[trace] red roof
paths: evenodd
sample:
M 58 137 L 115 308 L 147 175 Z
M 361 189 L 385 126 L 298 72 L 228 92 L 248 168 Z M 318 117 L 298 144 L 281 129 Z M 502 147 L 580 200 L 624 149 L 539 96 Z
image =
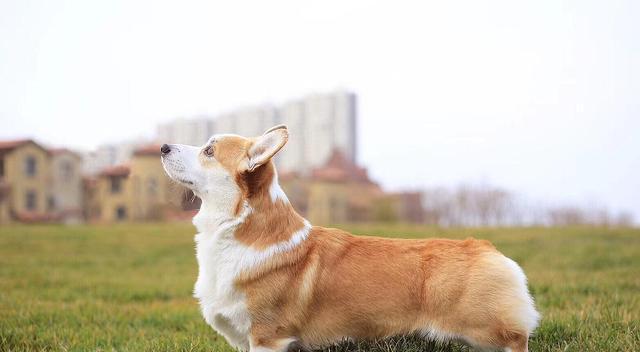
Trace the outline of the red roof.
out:
M 151 144 L 143 146 L 142 146 L 138 148 L 134 151 L 134 155 L 139 156 L 160 156 L 161 152 L 160 151 L 160 147 L 162 147 L 158 144 Z
M 84 187 L 89 189 L 95 187 L 97 182 L 97 180 L 95 177 L 89 176 L 84 176 L 82 179 L 82 180 Z
M 18 147 L 33 141 L 34 140 L 28 139 L 20 139 L 18 140 L 10 140 L 0 141 L 0 151 L 10 151 Z
M 318 180 L 334 182 L 344 182 L 351 181 L 367 183 L 372 183 L 368 176 L 367 169 L 358 166 L 354 163 L 346 158 L 343 153 L 338 150 L 335 150 L 325 165 L 319 168 L 314 169 L 311 174 L 312 178 Z
M 117 176 L 121 176 L 125 177 L 129 175 L 130 171 L 130 169 L 128 165 L 117 165 L 115 166 L 107 167 L 100 172 L 100 176 L 105 176 L 110 177 Z
M 34 140 L 30 139 L 18 139 L 16 140 L 10 140 L 0 141 L 0 153 L 7 153 L 12 151 L 17 148 L 27 144 L 33 144 L 39 148 L 40 148 L 49 154 L 49 150 L 48 150 L 37 143 Z

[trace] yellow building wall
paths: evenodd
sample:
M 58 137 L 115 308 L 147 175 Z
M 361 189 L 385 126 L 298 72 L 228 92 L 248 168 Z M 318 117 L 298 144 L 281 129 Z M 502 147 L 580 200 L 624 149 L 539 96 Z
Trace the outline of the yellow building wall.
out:
M 28 143 L 17 148 L 5 155 L 5 178 L 10 187 L 9 206 L 16 214 L 31 212 L 31 213 L 44 214 L 48 212 L 48 199 L 51 195 L 50 191 L 51 183 L 50 163 L 49 154 L 44 150 L 31 143 Z M 25 159 L 32 155 L 36 161 L 36 173 L 32 176 L 28 176 L 26 172 Z M 26 193 L 31 190 L 36 194 L 36 205 L 33 211 L 27 211 L 27 204 Z
M 163 212 L 166 207 L 171 206 L 169 180 L 163 169 L 159 156 L 153 155 L 138 155 L 133 157 L 131 164 L 131 173 L 129 176 L 129 182 L 131 182 L 131 206 L 134 220 L 160 220 L 163 216 Z
M 152 155 L 136 155 L 131 159 L 129 176 L 121 178 L 121 191 L 117 193 L 111 192 L 111 181 L 115 176 L 100 176 L 97 181 L 95 192 L 90 203 L 100 209 L 97 217 L 98 221 L 108 223 L 120 221 L 139 221 L 162 220 L 164 216 L 164 210 L 168 207 L 179 207 L 179 202 L 172 202 L 172 197 L 176 196 L 171 192 L 169 179 L 165 174 L 158 156 Z M 125 207 L 127 216 L 125 220 L 118 220 L 117 215 L 117 207 Z
M 120 191 L 116 193 L 112 192 L 111 189 L 112 180 L 115 176 L 101 176 L 97 181 L 95 195 L 97 203 L 99 203 L 98 221 L 108 223 L 122 221 L 132 221 L 131 202 L 132 189 L 129 179 L 126 177 L 120 177 L 121 181 Z M 126 218 L 122 220 L 117 219 L 117 208 L 123 206 L 126 210 Z
M 307 217 L 312 223 L 322 225 L 328 225 L 345 223 L 350 222 L 361 222 L 376 221 L 376 208 L 383 194 L 382 190 L 375 184 L 356 182 L 334 182 L 312 181 L 309 185 L 308 193 L 309 197 L 308 202 Z
M 343 223 L 347 222 L 348 206 L 348 193 L 347 184 L 341 183 L 334 183 L 314 182 L 309 185 L 309 191 L 308 220 L 312 223 L 326 225 Z
M 3 199 L 5 200 L 0 200 L 0 224 L 7 224 L 11 221 L 10 217 L 9 206 L 9 199 Z

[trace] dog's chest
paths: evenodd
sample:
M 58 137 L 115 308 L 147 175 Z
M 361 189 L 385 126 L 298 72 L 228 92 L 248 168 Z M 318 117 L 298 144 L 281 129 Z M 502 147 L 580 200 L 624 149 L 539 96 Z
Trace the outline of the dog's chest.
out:
M 250 316 L 248 311 L 244 294 L 235 289 L 234 282 L 239 267 L 238 256 L 234 255 L 238 244 L 234 241 L 208 238 L 200 233 L 196 238 L 196 255 L 199 266 L 199 272 L 194 291 L 194 295 L 200 302 L 202 312 L 206 321 L 219 332 L 229 339 L 239 339 L 248 334 L 251 326 Z

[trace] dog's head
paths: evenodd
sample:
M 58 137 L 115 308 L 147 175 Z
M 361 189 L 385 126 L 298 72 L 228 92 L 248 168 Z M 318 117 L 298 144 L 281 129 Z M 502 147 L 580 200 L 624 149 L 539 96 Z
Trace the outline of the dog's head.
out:
M 241 204 L 252 197 L 268 193 L 270 184 L 275 179 L 275 169 L 271 159 L 285 144 L 288 139 L 288 131 L 285 125 L 280 125 L 267 130 L 261 137 L 247 138 L 241 136 L 225 134 L 215 135 L 202 147 L 196 147 L 178 144 L 165 144 L 161 146 L 162 164 L 169 177 L 192 190 L 196 195 L 202 199 L 203 205 L 214 207 L 219 211 L 237 213 Z

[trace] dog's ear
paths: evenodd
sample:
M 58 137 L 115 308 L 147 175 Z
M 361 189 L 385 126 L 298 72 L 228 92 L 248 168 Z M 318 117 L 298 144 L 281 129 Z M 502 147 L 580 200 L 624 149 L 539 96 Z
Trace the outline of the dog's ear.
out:
M 267 163 L 286 143 L 288 139 L 288 131 L 286 125 L 278 125 L 267 130 L 262 136 L 258 137 L 248 151 L 248 157 L 246 170 L 250 172 L 253 171 L 260 166 Z

